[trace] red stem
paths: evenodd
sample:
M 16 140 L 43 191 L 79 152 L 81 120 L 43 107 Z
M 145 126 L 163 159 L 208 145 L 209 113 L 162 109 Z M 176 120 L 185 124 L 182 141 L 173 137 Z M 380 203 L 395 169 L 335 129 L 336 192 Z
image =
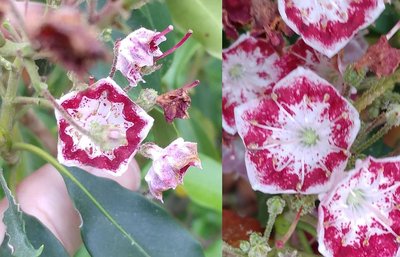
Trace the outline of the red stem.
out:
M 286 243 L 290 238 L 295 230 L 296 227 L 300 219 L 301 215 L 301 214 L 303 207 L 301 207 L 296 215 L 295 219 L 289 228 L 289 229 L 285 235 L 279 240 L 276 241 L 275 245 L 277 249 L 282 249 Z

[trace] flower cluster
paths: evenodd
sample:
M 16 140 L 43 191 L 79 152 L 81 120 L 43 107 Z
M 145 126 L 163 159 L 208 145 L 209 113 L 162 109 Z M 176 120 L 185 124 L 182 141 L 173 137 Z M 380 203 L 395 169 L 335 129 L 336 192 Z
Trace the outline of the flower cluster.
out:
M 280 46 L 272 35 L 288 35 L 286 30 L 269 27 L 260 32 L 259 23 L 261 19 L 271 22 L 275 17 L 273 3 L 268 4 L 269 17 L 263 10 L 252 10 L 253 23 L 234 23 L 232 17 L 226 16 L 224 22 L 227 38 L 237 39 L 223 52 L 223 114 L 224 144 L 225 169 L 240 168 L 238 158 L 244 159 L 248 179 L 253 189 L 270 194 L 294 194 L 303 195 L 318 194 L 320 199 L 318 233 L 319 252 L 326 257 L 373 257 L 378 256 L 391 257 L 400 256 L 400 214 L 399 209 L 400 157 L 377 159 L 370 157 L 358 162 L 354 170 L 345 172 L 349 158 L 354 158 L 353 145 L 361 127 L 359 108 L 355 108 L 349 98 L 354 99 L 356 90 L 349 84 L 348 69 L 354 67 L 357 72 L 363 69 L 372 71 L 379 77 L 392 75 L 399 65 L 399 50 L 391 47 L 388 42 L 393 33 L 381 37 L 377 44 L 369 47 L 360 31 L 374 22 L 386 7 L 383 0 L 340 1 L 336 0 L 320 1 L 278 0 L 276 4 L 282 19 L 300 38 L 290 46 Z M 242 24 L 251 26 L 251 32 L 240 36 L 235 27 L 243 29 Z M 237 144 L 237 134 L 242 140 L 245 150 L 239 151 L 243 147 Z M 262 6 L 252 1 L 250 9 Z M 226 4 L 226 11 L 231 6 Z
M 189 166 L 202 167 L 197 152 L 197 147 L 195 143 L 185 142 L 180 137 L 164 149 L 159 147 L 152 143 L 147 143 L 141 146 L 142 141 L 146 138 L 153 124 L 153 118 L 147 114 L 145 110 L 131 100 L 127 94 L 110 76 L 98 81 L 82 91 L 72 91 L 54 102 L 56 106 L 56 115 L 59 133 L 58 160 L 65 165 L 86 168 L 90 167 L 119 176 L 127 170 L 129 164 L 138 150 L 147 157 L 153 159 L 153 164 L 146 177 L 151 195 L 162 201 L 162 192 L 170 188 L 174 188 L 183 181 L 183 177 Z M 116 43 L 115 69 L 119 70 L 127 78 L 131 87 L 142 81 L 143 69 L 156 70 L 156 61 L 172 52 L 187 40 L 190 35 L 191 31 L 173 48 L 163 54 L 157 45 L 166 40 L 165 35 L 174 28 L 170 26 L 162 32 L 157 32 L 141 28 L 133 32 L 124 39 Z M 164 107 L 166 119 L 170 122 L 176 118 L 188 118 L 187 109 L 190 105 L 189 89 L 197 85 L 199 81 L 195 82 L 177 90 L 165 93 L 158 102 Z M 147 105 L 146 110 L 151 109 Z

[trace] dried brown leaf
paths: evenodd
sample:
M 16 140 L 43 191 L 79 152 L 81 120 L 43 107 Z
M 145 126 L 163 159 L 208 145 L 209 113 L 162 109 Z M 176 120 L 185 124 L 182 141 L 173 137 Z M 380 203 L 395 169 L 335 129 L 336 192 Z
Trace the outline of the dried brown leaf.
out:
M 367 68 L 375 73 L 378 77 L 391 75 L 397 68 L 400 63 L 400 49 L 393 48 L 389 43 L 385 36 L 382 36 L 377 43 L 369 47 L 365 55 L 355 64 L 355 68 L 358 70 L 365 68 Z

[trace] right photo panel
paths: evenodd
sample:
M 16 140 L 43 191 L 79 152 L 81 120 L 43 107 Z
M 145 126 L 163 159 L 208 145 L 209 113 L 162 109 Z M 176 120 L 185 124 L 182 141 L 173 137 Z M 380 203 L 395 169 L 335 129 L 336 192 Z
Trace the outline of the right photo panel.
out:
M 223 206 L 223 257 L 400 257 L 400 32 L 400 1 L 363 0 L 223 0 L 222 102 Z

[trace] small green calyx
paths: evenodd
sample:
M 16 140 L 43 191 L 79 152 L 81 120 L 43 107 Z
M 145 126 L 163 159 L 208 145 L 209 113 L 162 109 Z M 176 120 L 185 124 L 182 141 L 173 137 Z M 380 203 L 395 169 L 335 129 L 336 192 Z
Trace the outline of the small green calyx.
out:
M 306 146 L 312 146 L 316 145 L 316 144 L 319 140 L 319 136 L 315 130 L 311 128 L 305 128 L 301 133 L 301 143 Z
M 229 76 L 233 79 L 238 79 L 242 76 L 243 72 L 243 65 L 241 64 L 237 64 L 233 65 L 229 71 Z

